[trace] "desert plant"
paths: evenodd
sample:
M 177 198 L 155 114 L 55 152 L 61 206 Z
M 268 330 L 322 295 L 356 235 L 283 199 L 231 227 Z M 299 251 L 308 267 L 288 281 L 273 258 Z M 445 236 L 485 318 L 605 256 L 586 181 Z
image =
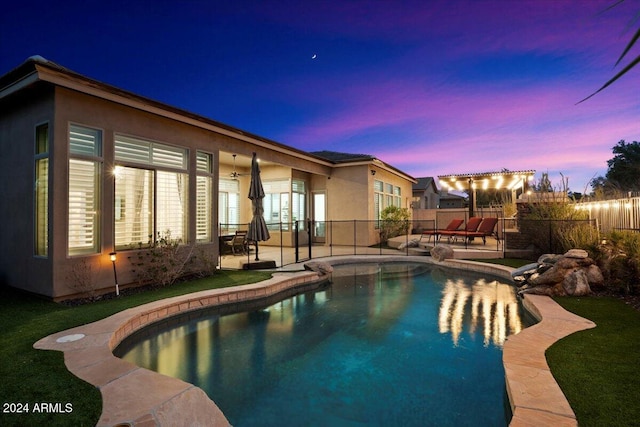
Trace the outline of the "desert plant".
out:
M 584 222 L 570 223 L 568 222 L 563 224 L 556 232 L 555 238 L 560 252 L 564 252 L 570 249 L 577 248 L 584 249 L 591 255 L 597 252 L 601 240 L 600 231 L 589 222 Z
M 576 247 L 584 241 L 591 242 L 595 241 L 593 234 L 596 230 L 588 230 L 591 225 L 588 221 L 588 212 L 576 209 L 576 203 L 567 197 L 567 183 L 563 176 L 562 188 L 557 191 L 550 191 L 535 193 L 527 207 L 528 213 L 526 217 L 520 221 L 520 231 L 529 237 L 532 243 L 542 252 L 562 252 Z M 552 189 L 551 182 L 547 180 L 545 187 Z M 574 230 L 577 226 L 580 229 Z
M 193 274 L 201 277 L 205 277 L 212 276 L 217 271 L 218 263 L 218 259 L 211 250 L 205 247 L 199 246 L 195 248 L 196 253 L 193 258 L 193 264 L 190 270 Z
M 614 290 L 621 291 L 628 294 L 636 294 L 640 292 L 640 234 L 629 231 L 616 231 L 614 230 L 606 235 L 598 249 L 594 255 L 594 258 L 602 271 L 605 278 L 605 282 Z
M 150 239 L 147 248 L 139 244 L 138 252 L 128 258 L 133 266 L 132 272 L 137 276 L 138 280 L 141 284 L 168 285 L 172 284 L 186 273 L 187 269 L 187 264 L 192 261 L 193 245 L 187 246 L 182 245 L 181 239 L 172 239 L 170 229 L 162 233 L 158 232 L 156 239 Z
M 74 260 L 67 275 L 68 285 L 70 288 L 92 300 L 96 299 L 96 288 L 94 280 L 93 281 L 92 267 L 86 258 L 80 258 Z
M 382 241 L 384 242 L 391 238 L 407 233 L 409 226 L 410 213 L 408 209 L 391 205 L 384 209 L 381 213 L 380 232 Z

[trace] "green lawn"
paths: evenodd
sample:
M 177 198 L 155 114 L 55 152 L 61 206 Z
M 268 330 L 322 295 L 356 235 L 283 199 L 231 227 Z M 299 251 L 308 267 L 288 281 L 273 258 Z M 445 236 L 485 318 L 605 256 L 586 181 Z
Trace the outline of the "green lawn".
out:
M 554 376 L 560 385 L 575 413 L 580 426 L 640 426 L 640 376 L 638 370 L 640 366 L 640 312 L 615 298 L 596 297 L 582 298 L 562 297 L 555 300 L 565 308 L 580 316 L 591 320 L 597 324 L 596 328 L 575 333 L 558 342 L 548 349 L 546 354 L 548 363 Z
M 247 271 L 221 271 L 212 277 L 176 284 L 170 287 L 71 308 L 6 288 L 0 289 L 0 323 L 2 330 L 0 337 L 0 395 L 3 409 L 0 413 L 0 426 L 33 426 L 37 425 L 58 426 L 94 426 L 101 414 L 101 398 L 98 389 L 79 379 L 66 370 L 61 352 L 36 350 L 31 346 L 38 340 L 53 333 L 98 320 L 128 308 L 160 299 L 202 290 L 232 286 L 260 281 L 270 277 L 270 273 Z M 42 403 L 61 403 L 64 409 L 67 403 L 71 403 L 72 413 L 50 414 L 38 412 Z M 10 404 L 28 404 L 28 413 L 18 414 L 6 413 L 14 409 Z
M 31 346 L 41 338 L 59 331 L 101 319 L 124 309 L 160 299 L 201 290 L 231 286 L 259 281 L 270 277 L 269 273 L 248 271 L 221 271 L 213 277 L 177 284 L 173 286 L 143 293 L 71 308 L 8 289 L 0 289 L 0 323 L 2 330 L 0 337 L 0 394 L 4 410 L 0 414 L 0 426 L 53 425 L 94 426 L 101 412 L 101 398 L 98 390 L 69 373 L 64 366 L 62 352 L 34 350 Z M 547 351 L 547 357 L 553 373 L 574 409 L 581 426 L 619 426 L 640 425 L 640 378 L 637 371 L 640 366 L 640 313 L 615 298 L 558 298 L 557 301 L 567 309 L 596 323 L 598 328 L 576 333 L 558 342 Z M 61 414 L 34 413 L 35 405 L 42 403 L 72 404 L 72 412 Z M 29 404 L 29 414 L 8 414 L 4 411 L 11 404 Z M 492 261 L 515 267 L 529 262 L 520 260 Z

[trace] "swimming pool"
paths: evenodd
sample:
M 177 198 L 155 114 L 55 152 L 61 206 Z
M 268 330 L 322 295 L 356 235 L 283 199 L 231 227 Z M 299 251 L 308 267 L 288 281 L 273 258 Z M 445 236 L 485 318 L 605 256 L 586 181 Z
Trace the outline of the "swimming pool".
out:
M 116 350 L 116 354 L 133 363 L 192 383 L 203 389 L 218 405 L 233 425 L 506 425 L 504 375 L 501 359 L 503 342 L 508 335 L 517 332 L 526 325 L 513 286 L 489 278 L 427 265 L 394 263 L 336 266 L 331 286 L 305 292 L 278 302 L 254 306 L 247 313 L 227 314 L 213 310 L 165 321 L 130 337 Z

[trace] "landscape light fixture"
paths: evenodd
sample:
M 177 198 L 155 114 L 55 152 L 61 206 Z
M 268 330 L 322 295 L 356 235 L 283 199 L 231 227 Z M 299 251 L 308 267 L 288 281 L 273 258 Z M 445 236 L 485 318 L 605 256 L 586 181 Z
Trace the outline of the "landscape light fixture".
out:
M 119 286 L 117 277 L 116 264 L 117 255 L 116 252 L 112 252 L 108 255 L 110 255 L 110 259 L 112 263 L 113 267 L 114 276 L 116 292 L 116 296 L 119 296 Z

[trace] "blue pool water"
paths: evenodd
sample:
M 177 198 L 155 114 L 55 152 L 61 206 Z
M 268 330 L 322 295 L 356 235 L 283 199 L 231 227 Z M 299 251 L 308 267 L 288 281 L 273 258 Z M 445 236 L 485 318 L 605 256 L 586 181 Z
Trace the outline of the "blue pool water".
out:
M 513 286 L 488 278 L 421 264 L 391 263 L 336 266 L 331 285 L 249 308 L 242 313 L 228 314 L 214 310 L 166 321 L 129 338 L 116 351 L 117 355 L 140 366 L 193 383 L 204 390 L 218 405 L 234 426 L 505 426 L 509 419 L 502 362 L 502 346 L 506 337 L 521 330 L 526 324 Z M 239 309 L 227 307 L 223 311 Z

